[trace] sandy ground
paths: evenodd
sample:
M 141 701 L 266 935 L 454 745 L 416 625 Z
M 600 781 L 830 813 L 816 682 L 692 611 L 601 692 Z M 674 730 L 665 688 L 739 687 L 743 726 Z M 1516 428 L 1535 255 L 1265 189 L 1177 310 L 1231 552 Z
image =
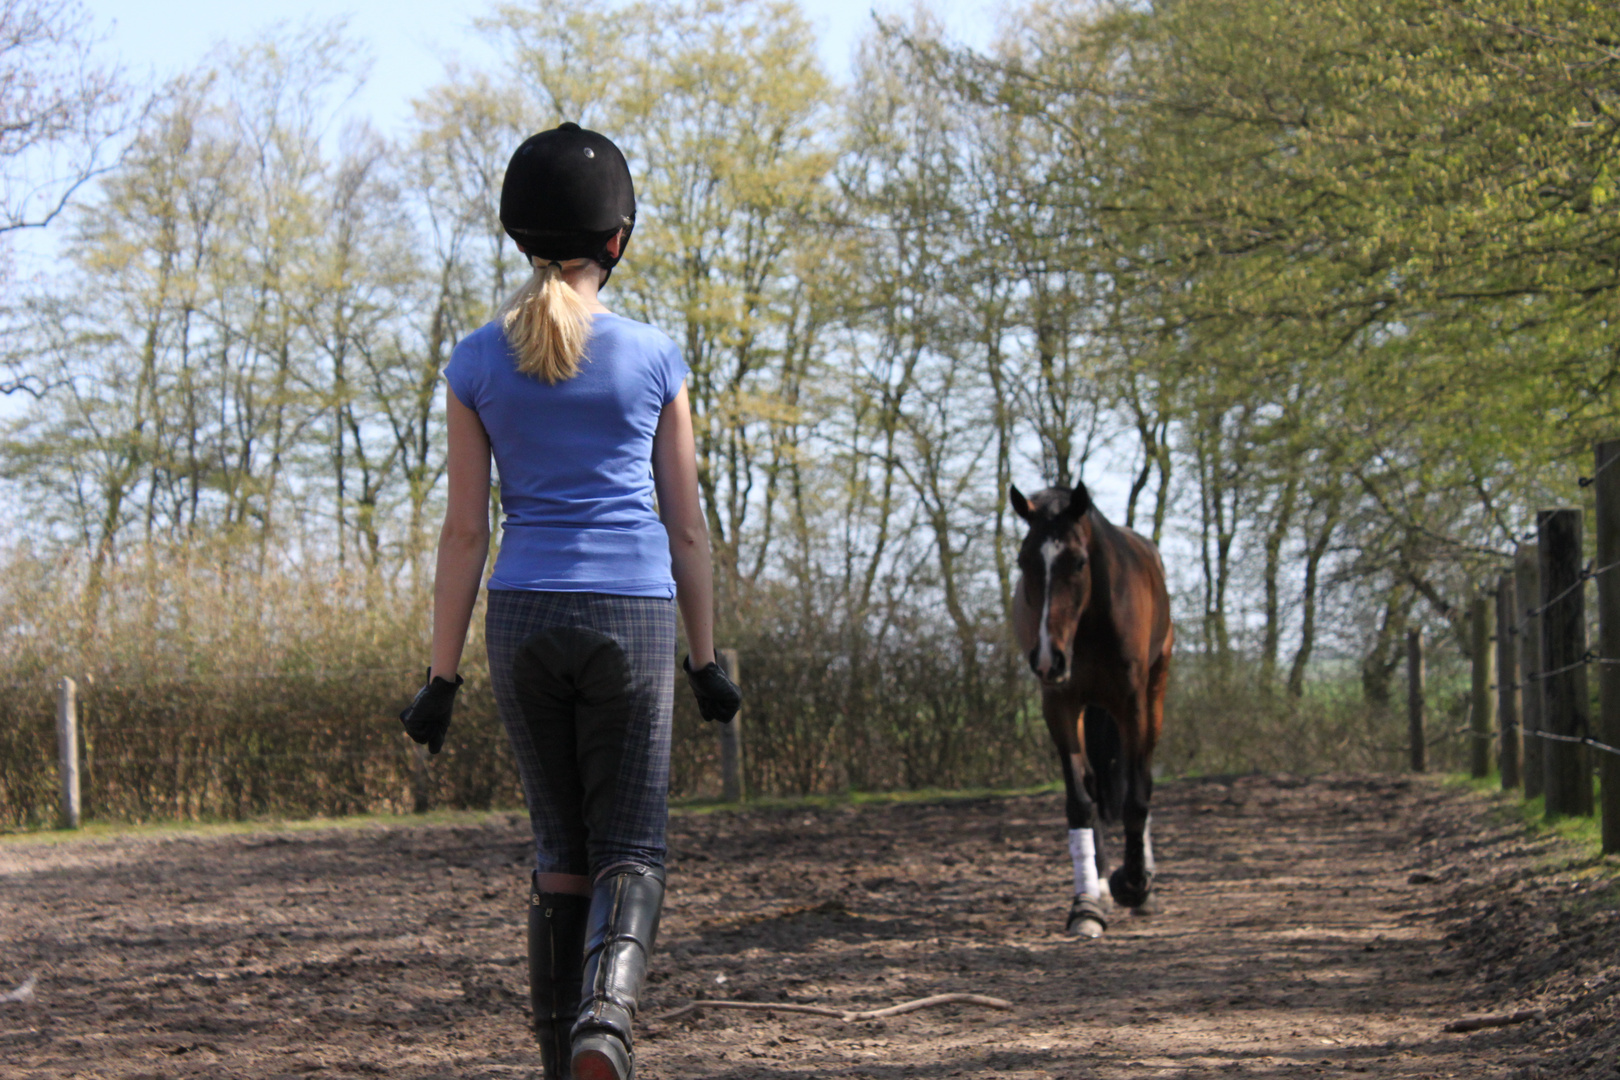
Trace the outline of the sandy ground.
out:
M 1103 940 L 1082 943 L 1060 934 L 1071 887 L 1058 794 L 841 808 L 770 809 L 678 815 L 672 824 L 671 896 L 640 1033 L 640 1078 L 986 1078 L 1301 1077 L 1352 1072 L 1372 1077 L 1620 1077 L 1620 922 L 1613 886 L 1547 841 L 1494 821 L 1482 798 L 1400 778 L 1255 778 L 1163 784 L 1156 805 L 1161 912 L 1147 919 L 1118 913 Z M 14 1078 L 538 1077 L 538 1062 L 527 1037 L 523 925 L 527 852 L 523 821 L 499 815 L 478 826 L 412 825 L 219 836 L 146 836 L 49 844 L 12 839 L 0 845 L 0 993 L 37 977 L 31 998 L 0 1004 L 0 1077 Z M 872 1008 L 952 990 L 994 995 L 1016 1003 L 1012 1013 L 955 1005 L 862 1024 L 786 1013 L 713 1011 L 674 1020 L 651 1019 L 698 997 Z M 1460 1016 L 1539 1008 L 1543 1019 L 1467 1035 L 1440 1030 Z

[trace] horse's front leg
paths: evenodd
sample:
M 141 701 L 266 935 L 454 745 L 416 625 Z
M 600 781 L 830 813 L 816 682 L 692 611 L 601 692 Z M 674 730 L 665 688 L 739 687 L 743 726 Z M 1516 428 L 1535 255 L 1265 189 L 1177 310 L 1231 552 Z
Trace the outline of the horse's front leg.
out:
M 1102 904 L 1101 876 L 1106 866 L 1102 852 L 1098 809 L 1085 783 L 1086 758 L 1082 723 L 1083 709 L 1073 703 L 1043 696 L 1043 706 L 1059 760 L 1065 787 L 1065 814 L 1068 827 L 1068 844 L 1074 875 L 1074 897 L 1066 920 L 1065 933 L 1089 939 L 1101 936 L 1107 924 Z
M 1122 865 L 1109 877 L 1110 892 L 1116 903 L 1131 909 L 1141 909 L 1151 896 L 1155 866 L 1152 842 L 1151 813 L 1152 779 L 1151 762 L 1155 733 L 1150 726 L 1150 710 L 1143 694 L 1139 696 L 1131 713 L 1135 722 L 1123 726 L 1126 790 L 1123 809 L 1124 849 Z

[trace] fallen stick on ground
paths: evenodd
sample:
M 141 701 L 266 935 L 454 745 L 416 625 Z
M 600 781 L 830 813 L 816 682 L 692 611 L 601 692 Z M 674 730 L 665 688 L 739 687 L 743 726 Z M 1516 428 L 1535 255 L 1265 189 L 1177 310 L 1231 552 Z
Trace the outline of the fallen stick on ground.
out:
M 1014 1004 L 1003 999 L 968 993 L 946 993 L 923 998 L 875 1010 L 856 1011 L 804 1004 L 715 1000 L 697 1000 L 677 1009 L 649 1018 L 653 1021 L 666 1021 L 709 1008 L 721 1008 L 745 1010 L 801 1013 L 835 1018 L 845 1022 L 863 1021 L 897 1015 L 935 1006 L 957 1003 L 979 1005 L 995 1009 L 1010 1010 Z
M 1540 1010 L 1522 1010 L 1517 1012 L 1460 1019 L 1446 1024 L 1442 1029 L 1444 1032 L 1461 1033 L 1506 1026 L 1542 1019 L 1545 1014 Z
M 28 1001 L 33 997 L 37 980 L 37 975 L 30 975 L 21 985 L 14 989 L 0 995 L 0 1002 L 10 1003 Z

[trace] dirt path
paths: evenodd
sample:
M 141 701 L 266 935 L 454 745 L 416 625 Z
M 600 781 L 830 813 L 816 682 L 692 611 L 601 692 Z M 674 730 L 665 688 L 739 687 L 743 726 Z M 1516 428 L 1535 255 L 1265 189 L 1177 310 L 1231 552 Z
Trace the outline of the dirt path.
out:
M 1163 785 L 1155 818 L 1163 912 L 1152 918 L 1117 917 L 1104 940 L 1083 944 L 1060 935 L 1070 882 L 1059 796 L 678 816 L 673 827 L 672 897 L 645 1016 L 703 997 L 875 1007 L 940 992 L 971 991 L 1016 1001 L 1014 1014 L 954 1006 L 855 1025 L 791 1014 L 722 1012 L 643 1026 L 641 1078 L 985 1078 L 1300 1077 L 1349 1071 L 1373 1077 L 1617 1077 L 1613 1046 L 1620 919 L 1597 893 L 1578 904 L 1583 878 L 1540 870 L 1549 847 L 1485 820 L 1479 799 L 1400 779 L 1257 777 Z M 537 1077 L 525 1029 L 524 828 L 516 817 L 475 827 L 421 826 L 0 846 L 0 993 L 38 974 L 33 998 L 0 1005 L 0 1077 Z M 1442 1034 L 1442 1024 L 1473 1012 L 1544 1007 L 1550 1020 L 1468 1035 Z

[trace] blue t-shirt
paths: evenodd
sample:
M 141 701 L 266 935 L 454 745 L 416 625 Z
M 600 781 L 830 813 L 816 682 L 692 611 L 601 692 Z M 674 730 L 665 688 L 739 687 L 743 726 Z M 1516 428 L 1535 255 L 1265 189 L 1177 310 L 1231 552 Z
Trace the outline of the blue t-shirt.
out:
M 458 343 L 444 374 L 457 400 L 477 413 L 487 433 L 498 470 L 504 518 L 502 543 L 489 588 L 674 597 L 667 532 L 655 512 L 651 459 L 653 439 L 663 407 L 678 394 L 688 369 L 673 341 L 651 326 L 617 315 L 597 314 L 577 376 L 554 385 L 519 372 L 498 320 L 482 327 Z

